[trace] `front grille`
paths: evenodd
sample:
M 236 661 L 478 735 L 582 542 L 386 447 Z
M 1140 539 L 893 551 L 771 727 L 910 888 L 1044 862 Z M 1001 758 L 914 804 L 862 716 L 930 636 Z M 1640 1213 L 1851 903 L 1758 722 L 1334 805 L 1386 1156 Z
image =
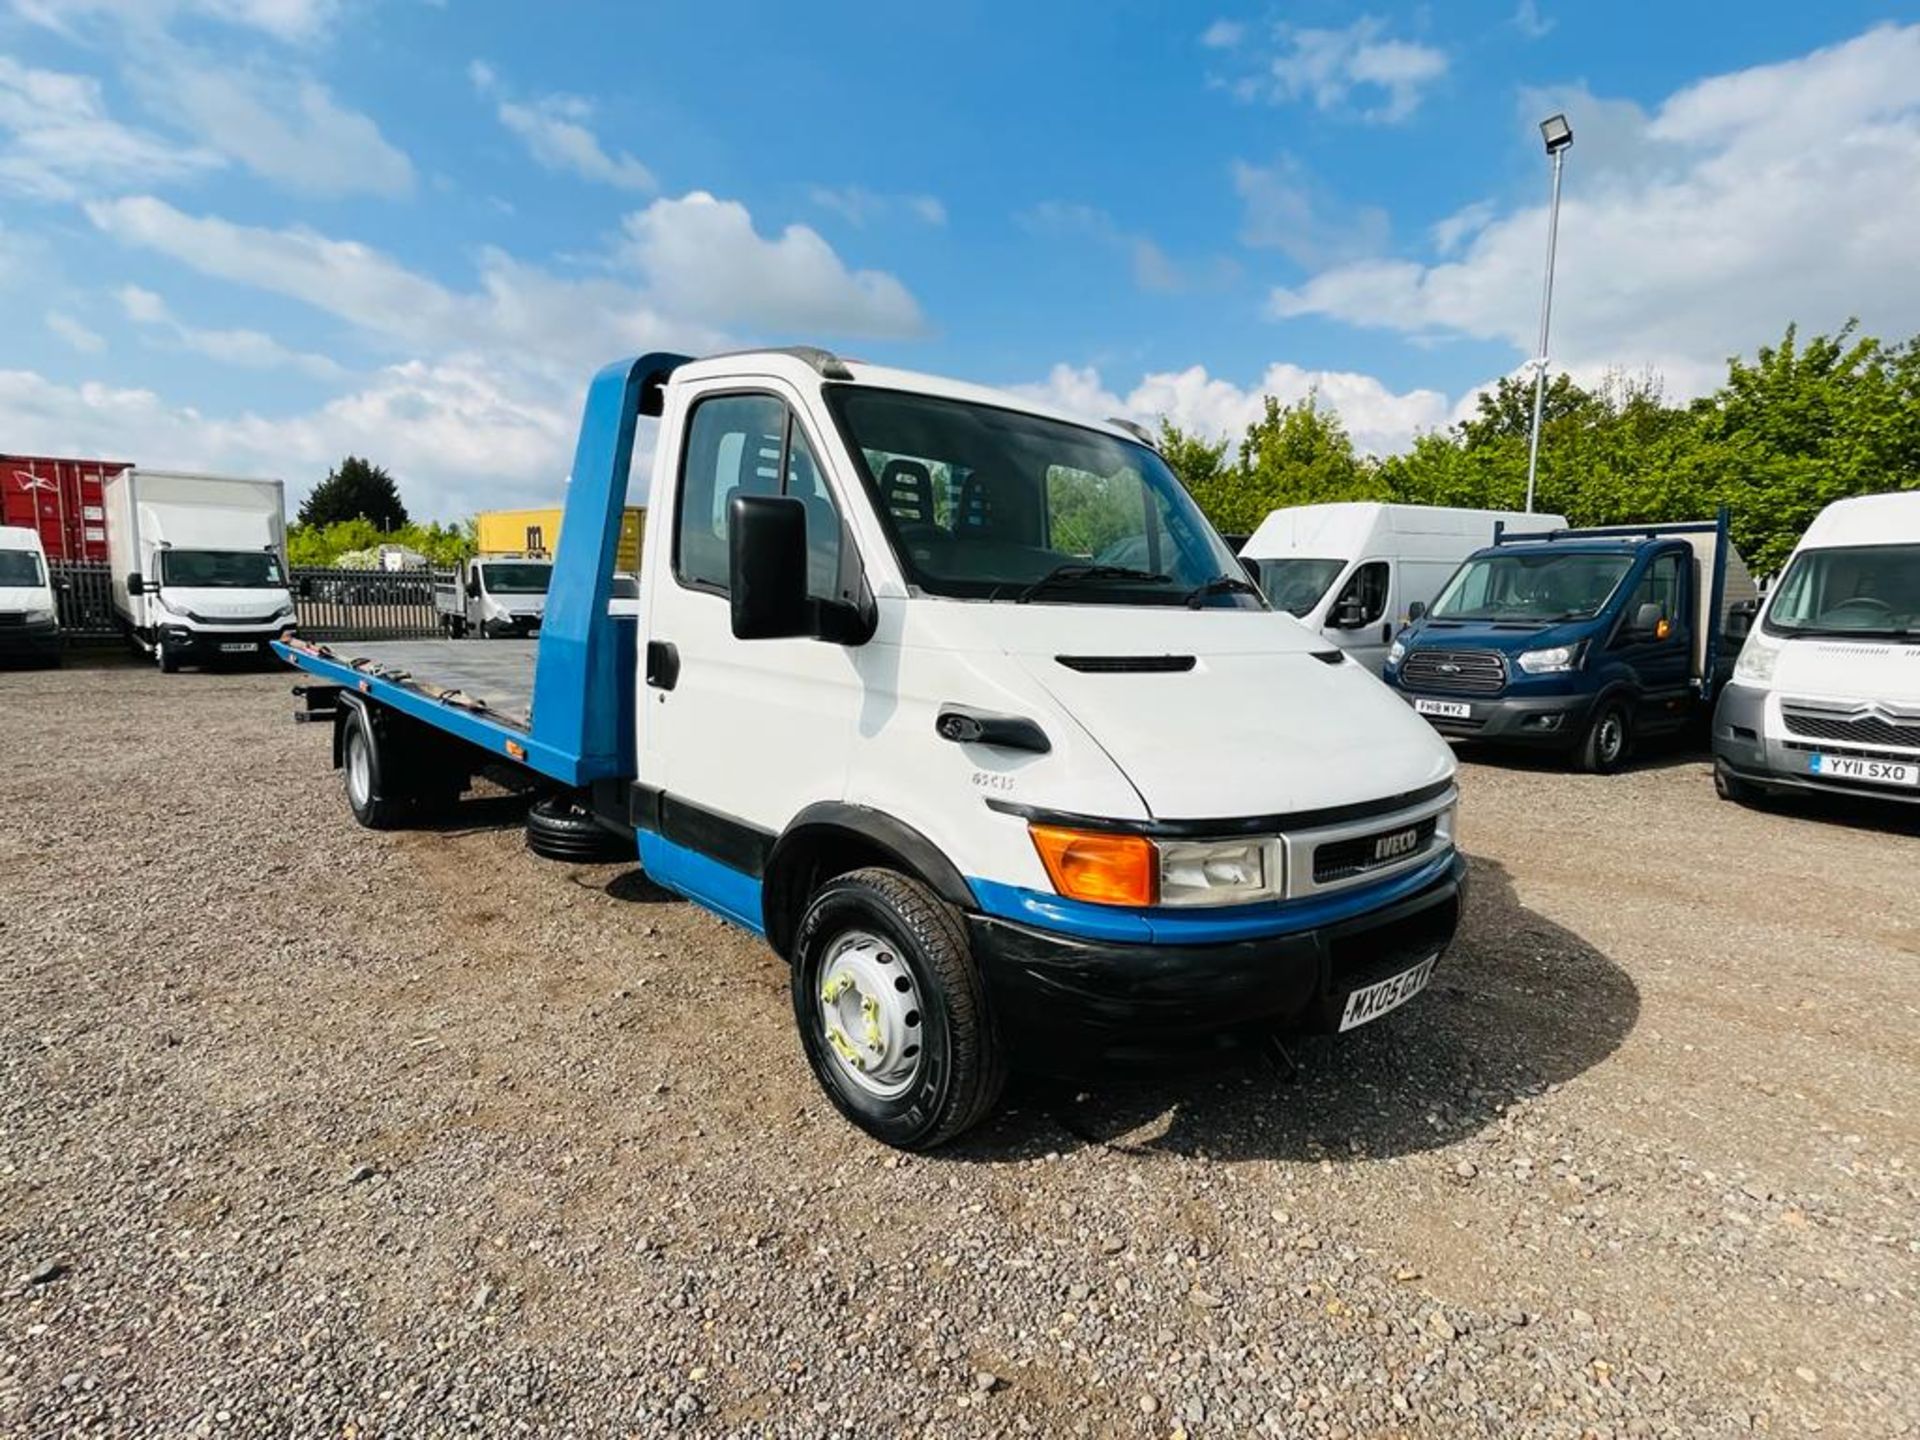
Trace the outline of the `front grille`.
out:
M 1437 817 L 1429 817 L 1412 826 L 1397 826 L 1370 834 L 1323 844 L 1315 849 L 1313 864 L 1314 881 L 1318 885 L 1326 885 L 1421 855 L 1430 847 L 1437 829 Z M 1384 837 L 1402 834 L 1411 828 L 1415 837 L 1411 847 L 1383 857 L 1376 856 L 1376 846 Z
M 1848 758 L 1881 760 L 1893 762 L 1912 762 L 1914 758 L 1911 753 L 1879 749 L 1856 747 L 1837 752 L 1831 747 L 1800 741 L 1784 741 L 1780 743 L 1786 751 L 1804 754 L 1841 754 Z
M 1506 677 L 1504 658 L 1498 652 L 1479 650 L 1434 650 L 1416 649 L 1407 654 L 1401 666 L 1401 681 L 1408 687 L 1422 690 L 1487 695 L 1496 694 L 1504 689 Z
M 0 626 L 17 626 L 24 625 L 26 617 L 24 612 L 0 612 Z
M 1920 748 L 1920 719 L 1903 723 L 1878 716 L 1847 716 L 1783 705 L 1782 716 L 1788 731 L 1793 735 L 1863 746 L 1896 746 Z
M 271 613 L 255 616 L 245 616 L 210 614 L 188 611 L 189 618 L 198 623 L 206 625 L 264 627 L 272 624 L 281 617 Z

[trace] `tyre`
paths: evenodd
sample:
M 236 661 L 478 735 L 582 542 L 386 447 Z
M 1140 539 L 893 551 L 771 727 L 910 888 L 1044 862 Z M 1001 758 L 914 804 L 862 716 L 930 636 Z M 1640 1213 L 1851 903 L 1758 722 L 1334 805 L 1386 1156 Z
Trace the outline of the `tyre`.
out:
M 798 1028 L 814 1075 L 843 1116 L 875 1138 L 902 1150 L 929 1150 L 950 1141 L 985 1118 L 996 1105 L 1005 1080 L 1004 1061 L 960 916 L 921 882 L 890 870 L 868 867 L 836 878 L 818 890 L 800 922 L 792 950 L 792 994 Z
M 1631 719 L 1625 703 L 1617 699 L 1603 701 L 1595 710 L 1575 750 L 1574 759 L 1577 768 L 1587 773 L 1610 774 L 1620 769 L 1630 756 L 1632 745 Z
M 375 728 L 366 711 L 360 705 L 346 705 L 341 755 L 344 791 L 355 821 L 367 828 L 381 830 L 394 828 L 404 821 L 408 807 L 402 799 L 387 794 L 383 781 L 381 748 L 375 736 Z
M 177 652 L 168 646 L 164 638 L 158 638 L 155 643 L 153 653 L 159 672 L 168 675 L 176 674 L 181 666 Z
M 546 796 L 529 807 L 526 823 L 526 842 L 529 850 L 541 857 L 574 863 L 605 863 L 634 860 L 636 851 L 632 839 L 619 836 L 598 823 L 587 808 L 569 794 Z
M 1747 806 L 1756 805 L 1763 793 L 1758 787 L 1734 774 L 1724 761 L 1716 759 L 1714 766 L 1714 784 L 1716 795 L 1723 800 Z

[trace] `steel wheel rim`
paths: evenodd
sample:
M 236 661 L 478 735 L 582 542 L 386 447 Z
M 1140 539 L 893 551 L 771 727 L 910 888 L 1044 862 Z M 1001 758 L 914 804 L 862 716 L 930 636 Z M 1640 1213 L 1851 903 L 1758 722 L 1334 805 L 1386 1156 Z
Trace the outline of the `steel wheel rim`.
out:
M 356 807 L 365 807 L 370 795 L 370 763 L 364 739 L 357 728 L 349 732 L 346 749 L 346 778 L 349 797 Z
M 845 931 L 831 943 L 821 967 L 816 997 L 817 1017 L 827 1053 L 841 1074 L 860 1090 L 879 1099 L 896 1098 L 912 1087 L 924 1060 L 924 1010 L 916 979 L 895 946 L 866 930 Z
M 1618 760 L 1624 745 L 1624 727 L 1618 714 L 1611 712 L 1602 718 L 1598 746 L 1600 757 L 1604 763 L 1613 763 Z

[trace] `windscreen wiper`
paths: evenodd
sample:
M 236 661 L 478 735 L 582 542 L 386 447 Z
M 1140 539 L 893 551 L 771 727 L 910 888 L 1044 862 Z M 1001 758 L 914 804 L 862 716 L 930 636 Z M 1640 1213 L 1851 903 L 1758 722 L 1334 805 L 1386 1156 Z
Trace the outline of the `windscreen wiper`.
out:
M 1167 583 L 1173 578 L 1165 574 L 1123 566 L 1074 562 L 1058 566 L 1024 588 L 1016 598 L 1016 603 L 1027 603 L 1046 590 L 1059 585 L 1087 582 L 1125 581 L 1139 583 Z
M 1203 583 L 1189 591 L 1183 599 L 1190 608 L 1199 608 L 1204 599 L 1213 595 L 1233 593 L 1244 593 L 1259 596 L 1263 594 L 1259 587 L 1246 578 L 1223 574 Z

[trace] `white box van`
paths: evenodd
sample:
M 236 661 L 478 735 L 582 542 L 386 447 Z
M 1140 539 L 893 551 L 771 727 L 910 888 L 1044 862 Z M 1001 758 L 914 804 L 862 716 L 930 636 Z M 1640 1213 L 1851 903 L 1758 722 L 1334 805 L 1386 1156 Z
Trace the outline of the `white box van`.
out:
M 1562 529 L 1567 523 L 1563 516 L 1369 502 L 1345 502 L 1283 508 L 1270 513 L 1240 551 L 1243 561 L 1257 562 L 1260 581 L 1271 603 L 1319 632 L 1378 674 L 1396 630 L 1410 619 L 1413 605 L 1429 606 L 1460 563 L 1473 552 L 1492 544 L 1499 524 L 1510 534 Z
M 163 672 L 171 673 L 184 663 L 271 657 L 270 641 L 293 628 L 296 612 L 289 586 L 286 557 L 283 485 L 278 481 L 130 469 L 107 479 L 103 490 L 113 606 L 132 643 L 151 654 Z
M 42 540 L 37 530 L 30 527 L 0 526 L 0 660 L 23 658 L 57 662 L 62 649 L 56 603 L 51 584 Z
M 1716 710 L 1713 728 L 1716 788 L 1723 798 L 1746 800 L 1774 788 L 1838 791 L 1920 803 L 1920 492 L 1850 498 L 1827 506 L 1810 526 L 1763 605 Z

